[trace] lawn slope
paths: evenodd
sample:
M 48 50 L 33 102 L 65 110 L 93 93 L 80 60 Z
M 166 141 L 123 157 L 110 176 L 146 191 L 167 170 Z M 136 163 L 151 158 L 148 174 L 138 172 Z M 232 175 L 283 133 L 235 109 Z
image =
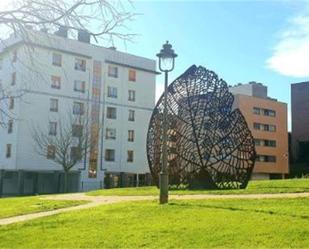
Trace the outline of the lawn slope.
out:
M 109 205 L 52 216 L 28 222 L 0 227 L 0 248 L 131 248 L 214 248 L 218 247 L 243 248 L 309 248 L 309 198 L 297 198 L 295 199 L 239 200 L 172 201 L 167 205 L 158 205 L 156 201 L 146 201 Z

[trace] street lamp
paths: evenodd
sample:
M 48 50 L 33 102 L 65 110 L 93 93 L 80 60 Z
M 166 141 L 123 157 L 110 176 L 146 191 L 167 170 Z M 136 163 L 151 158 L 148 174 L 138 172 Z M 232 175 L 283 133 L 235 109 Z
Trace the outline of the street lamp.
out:
M 170 72 L 174 69 L 175 59 L 177 55 L 172 48 L 172 46 L 168 41 L 163 45 L 163 49 L 156 55 L 159 59 L 159 67 L 160 71 L 165 73 L 164 101 L 163 122 L 163 138 L 162 161 L 162 165 L 160 173 L 160 204 L 164 204 L 168 202 L 168 180 L 167 157 L 167 103 L 167 98 L 168 76 L 168 72 Z

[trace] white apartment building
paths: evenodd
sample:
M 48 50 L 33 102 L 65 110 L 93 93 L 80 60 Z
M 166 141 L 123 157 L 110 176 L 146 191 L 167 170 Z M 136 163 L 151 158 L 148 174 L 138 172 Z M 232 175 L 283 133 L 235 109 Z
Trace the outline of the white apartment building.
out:
M 80 32 L 76 40 L 67 38 L 67 30 L 63 28 L 54 34 L 49 34 L 44 32 L 30 31 L 26 42 L 15 36 L 11 36 L 4 44 L 0 50 L 0 78 L 3 89 L 8 89 L 12 92 L 23 90 L 22 98 L 10 98 L 2 102 L 2 108 L 9 108 L 12 116 L 1 115 L 7 126 L 0 128 L 0 195 L 43 193 L 57 192 L 61 191 L 58 186 L 63 176 L 61 166 L 36 152 L 32 132 L 33 126 L 46 128 L 52 134 L 57 132 L 57 123 L 60 117 L 73 112 L 89 116 L 91 124 L 91 136 L 98 139 L 97 149 L 91 151 L 89 155 L 74 167 L 70 179 L 70 190 L 75 191 L 83 191 L 101 188 L 105 186 L 131 185 L 139 181 L 144 181 L 149 171 L 146 153 L 146 138 L 149 121 L 155 104 L 155 87 L 156 65 L 155 61 L 126 53 L 120 52 L 113 48 L 106 48 L 90 44 L 90 36 L 85 32 Z M 99 124 L 101 128 L 98 133 L 96 128 Z

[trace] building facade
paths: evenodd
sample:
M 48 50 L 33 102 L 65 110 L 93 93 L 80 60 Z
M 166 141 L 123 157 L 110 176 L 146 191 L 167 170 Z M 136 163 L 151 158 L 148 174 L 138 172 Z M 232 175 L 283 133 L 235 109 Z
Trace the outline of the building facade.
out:
M 291 149 L 292 153 L 291 158 L 291 171 L 298 175 L 309 173 L 309 117 L 309 82 L 303 82 L 291 84 L 291 112 L 292 122 L 291 145 Z
M 150 117 L 155 104 L 155 85 L 156 61 L 120 52 L 113 48 L 106 48 L 90 44 L 90 38 L 88 34 L 83 32 L 78 35 L 78 40 L 68 39 L 67 31 L 62 29 L 54 34 L 31 31 L 27 43 L 17 37 L 13 36 L 6 40 L 0 54 L 0 76 L 2 88 L 17 93 L 21 93 L 22 98 L 8 98 L 1 106 L 7 109 L 11 115 L 2 117 L 4 124 L 0 130 L 0 191 L 5 194 L 43 192 L 41 193 L 56 192 L 57 183 L 63 178 L 61 166 L 48 159 L 48 155 L 38 155 L 35 149 L 32 133 L 32 127 L 44 127 L 51 136 L 59 132 L 59 117 L 74 115 L 86 115 L 91 123 L 90 139 L 97 142 L 91 150 L 72 170 L 70 185 L 72 191 L 83 191 L 101 188 L 105 186 L 131 185 L 145 180 L 149 171 L 146 156 L 146 136 Z
M 235 98 L 234 103 L 234 107 L 240 109 L 245 118 L 254 138 L 257 156 L 253 173 L 252 178 L 255 179 L 283 178 L 285 174 L 289 174 L 288 149 L 287 107 L 287 104 L 278 101 L 267 96 L 267 87 L 259 83 L 251 82 L 247 84 L 239 84 L 229 88 Z

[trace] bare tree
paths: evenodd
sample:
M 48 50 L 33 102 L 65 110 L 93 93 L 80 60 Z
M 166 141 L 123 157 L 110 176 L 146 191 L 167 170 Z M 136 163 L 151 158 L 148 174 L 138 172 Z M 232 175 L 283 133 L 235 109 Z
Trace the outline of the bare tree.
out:
M 112 42 L 116 38 L 127 41 L 132 39 L 135 34 L 128 32 L 127 22 L 132 20 L 136 14 L 126 10 L 131 1 L 109 0 L 12 0 L 11 7 L 6 10 L 0 11 L 0 26 L 5 27 L 10 31 L 21 33 L 26 39 L 27 35 L 27 29 L 31 26 L 40 29 L 56 30 L 60 27 L 64 26 L 71 30 L 86 30 L 95 40 L 102 39 Z
M 71 169 L 76 165 L 93 149 L 94 149 L 98 142 L 97 137 L 91 137 L 91 131 L 88 118 L 84 115 L 79 115 L 73 118 L 71 114 L 65 116 L 67 117 L 62 116 L 55 122 L 50 122 L 49 127 L 44 129 L 40 127 L 34 126 L 32 128 L 32 136 L 34 140 L 35 148 L 36 152 L 43 157 L 53 161 L 61 166 L 64 172 L 64 188 L 65 192 L 68 192 L 68 176 Z
M 130 32 L 126 24 L 133 20 L 136 14 L 132 12 L 132 4 L 130 0 L 125 1 L 117 0 L 11 0 L 10 4 L 4 10 L 0 10 L 0 53 L 7 47 L 6 41 L 3 38 L 6 32 L 9 34 L 15 33 L 28 46 L 30 58 L 32 53 L 31 49 L 31 36 L 32 30 L 48 30 L 52 32 L 57 30 L 62 27 L 66 27 L 69 31 L 78 31 L 82 30 L 88 32 L 92 38 L 97 42 L 101 42 L 105 45 L 114 45 L 115 40 L 126 41 L 132 41 L 135 34 Z M 5 126 L 8 118 L 15 116 L 5 106 L 9 98 L 19 98 L 22 93 L 15 93 L 8 89 L 4 89 L 0 81 L 0 126 Z
M 8 124 L 7 120 L 8 121 L 14 119 L 15 119 L 15 117 L 14 113 L 10 112 L 11 107 L 13 102 L 16 98 L 20 98 L 22 95 L 22 91 L 13 91 L 15 92 L 10 91 L 10 89 L 3 87 L 1 81 L 0 84 L 0 127 L 6 127 Z

